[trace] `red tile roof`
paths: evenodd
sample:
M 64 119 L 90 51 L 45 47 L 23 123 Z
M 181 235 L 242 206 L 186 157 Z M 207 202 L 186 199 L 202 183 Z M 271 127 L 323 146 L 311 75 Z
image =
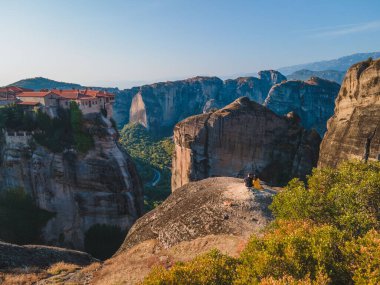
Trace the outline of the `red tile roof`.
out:
M 50 94 L 53 94 L 51 93 L 58 95 L 55 92 L 49 91 L 36 92 L 34 91 L 32 92 L 23 92 L 17 95 L 17 97 L 44 97 Z
M 20 93 L 26 91 L 34 91 L 31 89 L 23 88 L 15 86 L 8 86 L 0 88 L 0 93 L 10 92 L 11 93 Z
M 111 93 L 104 91 L 85 89 L 87 90 L 62 90 L 52 89 L 50 92 L 49 90 L 43 91 L 37 91 L 29 92 L 31 91 L 23 92 L 17 95 L 19 97 L 44 97 L 52 93 L 57 95 L 65 99 L 72 100 L 77 100 L 82 98 L 85 99 L 100 97 L 113 97 L 115 96 Z

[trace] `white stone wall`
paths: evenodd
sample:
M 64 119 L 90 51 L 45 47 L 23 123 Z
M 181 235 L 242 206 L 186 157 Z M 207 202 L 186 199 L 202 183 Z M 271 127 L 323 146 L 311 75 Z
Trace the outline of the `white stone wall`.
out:
M 3 131 L 5 137 L 5 141 L 7 146 L 13 146 L 17 147 L 22 146 L 28 146 L 29 144 L 29 142 L 32 138 L 33 132 L 19 131 Z

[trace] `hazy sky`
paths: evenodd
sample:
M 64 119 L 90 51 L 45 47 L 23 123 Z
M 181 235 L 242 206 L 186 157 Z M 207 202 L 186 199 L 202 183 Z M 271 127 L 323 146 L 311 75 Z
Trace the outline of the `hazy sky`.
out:
M 219 0 L 0 0 L 0 86 L 25 78 L 41 76 L 57 80 L 90 85 L 103 85 L 125 87 L 129 81 L 151 81 L 182 78 L 198 75 L 213 75 L 222 76 L 250 72 L 319 60 L 330 59 L 358 52 L 380 51 L 380 0 L 374 0 Z

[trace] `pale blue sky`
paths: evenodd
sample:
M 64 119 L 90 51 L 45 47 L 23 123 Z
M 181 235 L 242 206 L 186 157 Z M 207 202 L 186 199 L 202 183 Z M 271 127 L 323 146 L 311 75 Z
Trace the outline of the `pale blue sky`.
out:
M 260 0 L 101 0 L 0 0 L 0 86 L 23 78 L 41 76 L 57 80 L 90 85 L 103 85 L 125 87 L 129 81 L 151 82 L 161 80 L 185 78 L 197 75 L 213 75 L 222 76 L 250 72 L 325 59 L 330 59 L 358 52 L 380 51 L 380 0 L 374 0 Z

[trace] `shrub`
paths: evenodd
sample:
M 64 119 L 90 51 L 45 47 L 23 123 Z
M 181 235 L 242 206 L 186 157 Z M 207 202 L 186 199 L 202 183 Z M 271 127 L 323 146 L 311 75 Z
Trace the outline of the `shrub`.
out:
M 362 235 L 372 228 L 379 228 L 380 214 L 380 163 L 376 162 L 365 164 L 358 162 L 347 162 L 342 164 L 336 169 L 325 168 L 323 169 L 314 169 L 312 176 L 308 180 L 308 186 L 297 180 L 291 181 L 284 191 L 276 195 L 271 206 L 274 216 L 278 219 L 309 219 L 319 223 L 327 223 L 335 226 L 349 235 L 356 236 Z
M 84 247 L 85 245 L 85 251 L 89 253 L 93 256 L 99 259 L 104 260 L 112 256 L 117 250 L 120 246 L 124 240 L 126 233 L 120 229 L 120 227 L 112 225 L 100 224 L 95 224 L 90 229 L 86 231 L 85 236 Z
M 302 280 L 309 277 L 311 281 L 317 280 L 318 276 L 327 275 L 335 283 L 345 284 L 349 278 L 349 273 L 346 267 L 342 264 L 343 256 L 340 247 L 344 242 L 341 232 L 332 226 L 328 225 L 317 225 L 310 221 L 280 221 L 277 225 L 271 229 L 261 238 L 253 236 L 243 252 L 242 251 L 241 260 L 242 264 L 238 267 L 238 277 L 234 284 L 253 284 L 260 281 L 265 278 L 271 278 L 279 279 L 290 276 L 298 280 Z
M 200 256 L 189 262 L 185 263 L 178 263 L 168 270 L 161 266 L 154 268 L 150 274 L 144 280 L 143 284 L 148 285 L 183 284 L 197 284 L 212 285 L 210 284 L 227 285 L 231 285 L 236 273 L 236 269 L 238 262 L 237 260 L 221 253 L 217 250 L 213 250 L 208 253 Z
M 0 239 L 9 242 L 19 244 L 28 244 L 40 242 L 40 232 L 42 228 L 53 215 L 53 214 L 47 211 L 39 209 L 34 203 L 30 195 L 26 194 L 22 188 L 12 188 L 14 189 L 2 190 L 0 192 Z
M 364 236 L 355 240 L 347 242 L 345 250 L 346 258 L 353 275 L 353 281 L 357 284 L 380 284 L 380 232 L 373 230 L 371 230 Z

